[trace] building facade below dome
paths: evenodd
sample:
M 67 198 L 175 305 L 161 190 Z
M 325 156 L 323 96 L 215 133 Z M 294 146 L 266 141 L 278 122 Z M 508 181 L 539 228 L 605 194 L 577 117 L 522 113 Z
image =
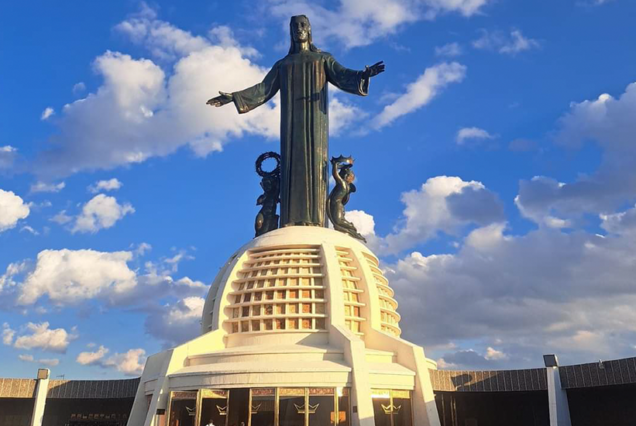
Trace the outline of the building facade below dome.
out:
M 440 424 L 428 370 L 436 368 L 434 362 L 425 358 L 422 348 L 400 339 L 398 305 L 388 281 L 380 270 L 377 257 L 362 243 L 342 233 L 320 227 L 285 227 L 260 236 L 239 249 L 220 270 L 211 287 L 203 311 L 201 336 L 180 346 L 149 357 L 143 373 L 129 422 L 129 426 L 206 426 L 316 426 L 320 425 L 371 426 L 423 426 Z

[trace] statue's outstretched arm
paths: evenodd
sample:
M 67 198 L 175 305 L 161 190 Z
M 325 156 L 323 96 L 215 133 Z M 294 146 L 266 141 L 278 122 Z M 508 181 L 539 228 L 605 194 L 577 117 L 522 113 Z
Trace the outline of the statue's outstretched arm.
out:
M 231 93 L 219 92 L 221 95 L 211 99 L 206 103 L 214 106 L 221 106 L 231 102 L 235 104 L 237 111 L 241 114 L 248 112 L 270 100 L 280 89 L 278 71 L 279 63 L 276 63 L 263 79 L 263 81 L 249 88 Z
M 227 93 L 225 92 L 219 91 L 219 96 L 210 99 L 205 103 L 212 106 L 219 107 L 231 102 L 233 102 L 233 97 L 231 93 Z
M 362 96 L 366 96 L 368 94 L 370 79 L 375 76 L 385 71 L 385 64 L 381 61 L 361 71 L 346 68 L 335 60 L 330 54 L 326 59 L 326 72 L 328 81 L 340 89 L 346 92 Z
M 331 161 L 332 167 L 332 175 L 334 179 L 336 182 L 336 186 L 340 185 L 344 185 L 344 181 L 340 175 L 339 172 L 340 167 L 339 166 L 339 162 L 340 164 L 339 158 L 332 157 Z

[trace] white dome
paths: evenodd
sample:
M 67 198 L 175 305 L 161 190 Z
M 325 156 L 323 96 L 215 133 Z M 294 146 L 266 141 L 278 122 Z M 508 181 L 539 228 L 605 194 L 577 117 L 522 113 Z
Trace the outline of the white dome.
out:
M 226 403 L 216 406 L 219 411 L 228 407 L 230 413 L 252 412 L 251 395 L 267 395 L 271 403 L 270 418 L 301 414 L 302 403 L 290 412 L 281 409 L 282 400 L 290 395 L 301 396 L 307 405 L 317 393 L 333 401 L 333 407 L 340 407 L 340 396 L 347 395 L 343 411 L 336 408 L 350 426 L 372 426 L 377 418 L 385 419 L 393 398 L 410 399 L 416 426 L 440 426 L 428 370 L 437 366 L 425 357 L 423 349 L 400 338 L 399 317 L 392 290 L 378 267 L 378 259 L 359 241 L 335 230 L 315 227 L 286 227 L 268 233 L 251 241 L 236 252 L 222 267 L 212 285 L 204 305 L 201 336 L 148 358 L 128 425 L 158 426 L 154 412 L 171 407 L 177 410 L 184 397 L 193 402 L 195 416 L 203 417 L 203 411 L 197 412 L 206 398 L 225 398 Z M 232 401 L 243 401 L 242 409 L 232 405 Z M 304 423 L 308 425 L 310 412 L 306 409 Z M 386 407 L 377 404 L 384 397 Z
M 264 337 L 271 341 L 272 334 L 277 334 L 276 343 L 281 344 L 281 337 L 289 343 L 308 340 L 321 342 L 321 335 L 326 335 L 330 323 L 343 325 L 364 339 L 365 329 L 371 327 L 396 336 L 400 336 L 399 317 L 393 291 L 378 266 L 378 260 L 365 245 L 345 234 L 327 228 L 311 227 L 286 227 L 268 233 L 251 241 L 236 252 L 220 270 L 207 296 L 202 319 L 202 333 L 222 328 L 228 335 L 230 347 L 264 342 Z

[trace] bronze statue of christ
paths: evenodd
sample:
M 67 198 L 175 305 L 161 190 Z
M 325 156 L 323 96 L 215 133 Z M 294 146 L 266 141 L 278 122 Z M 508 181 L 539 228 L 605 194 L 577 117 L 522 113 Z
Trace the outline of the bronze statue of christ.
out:
M 280 90 L 281 96 L 280 154 L 281 158 L 280 173 L 280 208 L 281 226 L 307 225 L 314 226 L 326 226 L 326 205 L 328 189 L 328 82 L 346 92 L 362 96 L 368 95 L 370 78 L 384 71 L 384 65 L 381 61 L 361 71 L 347 69 L 337 62 L 331 54 L 319 50 L 313 45 L 310 22 L 305 15 L 292 16 L 290 23 L 291 46 L 287 56 L 275 63 L 262 82 L 251 87 L 234 93 L 219 92 L 220 96 L 211 99 L 206 103 L 217 107 L 233 102 L 240 114 L 248 112 L 268 101 Z

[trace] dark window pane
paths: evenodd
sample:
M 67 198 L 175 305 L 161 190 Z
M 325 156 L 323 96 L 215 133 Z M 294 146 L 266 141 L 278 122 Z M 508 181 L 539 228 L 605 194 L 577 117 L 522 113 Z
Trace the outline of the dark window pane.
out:
M 249 389 L 232 389 L 230 392 L 230 400 L 228 417 L 229 425 L 243 426 L 247 426 L 249 413 Z
M 347 388 L 343 390 L 342 395 L 339 392 L 338 403 L 338 407 L 339 411 L 338 415 L 339 421 L 338 426 L 350 426 L 350 408 L 349 389 Z
M 196 399 L 182 399 L 174 400 L 174 398 L 171 404 L 169 426 L 194 426 L 196 403 Z
M 275 389 L 252 389 L 252 426 L 274 426 L 275 418 Z
M 212 425 L 217 426 L 225 426 L 225 420 L 226 416 L 221 414 L 227 413 L 227 399 L 207 398 L 202 399 L 201 414 L 201 421 L 200 426 Z M 181 426 L 180 424 L 173 426 Z
M 335 403 L 333 391 L 331 395 L 309 395 L 309 426 L 322 426 L 335 425 L 335 421 L 336 417 L 335 412 Z
M 393 399 L 394 411 L 394 426 L 412 426 L 412 413 L 411 402 L 410 398 L 406 397 L 407 398 L 396 397 L 395 394 Z
M 304 426 L 305 422 L 304 423 L 305 416 L 304 412 L 305 406 L 304 389 L 283 389 L 285 388 L 279 390 L 279 426 Z
M 372 401 L 373 403 L 375 426 L 391 426 L 390 411 L 390 397 L 388 393 L 376 393 L 374 392 Z

